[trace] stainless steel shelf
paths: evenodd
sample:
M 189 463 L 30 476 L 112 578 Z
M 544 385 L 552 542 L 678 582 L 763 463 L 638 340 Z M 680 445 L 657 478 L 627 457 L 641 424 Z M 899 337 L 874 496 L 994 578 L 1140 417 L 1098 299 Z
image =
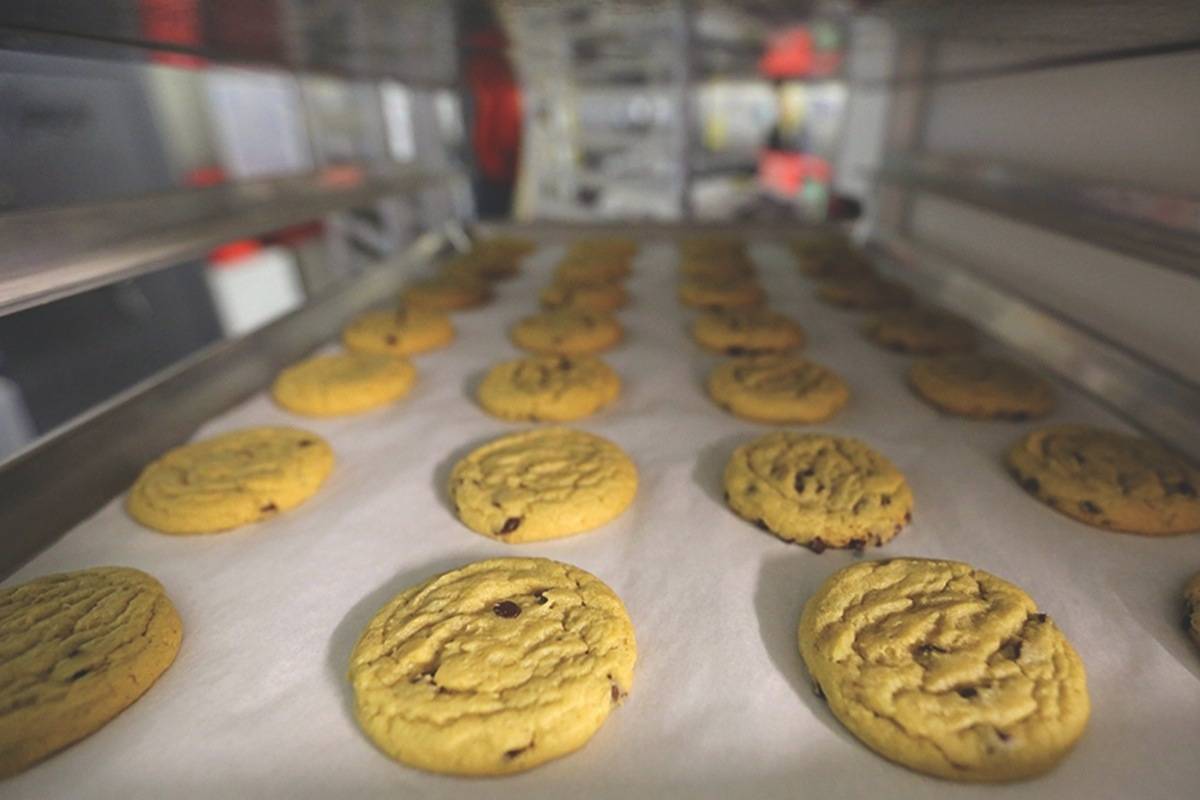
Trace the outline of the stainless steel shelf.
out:
M 0 504 L 0 530 L 10 535 L 0 537 L 0 578 L 128 488 L 144 465 L 192 435 L 201 424 L 268 385 L 279 370 L 333 337 L 349 317 L 394 295 L 416 266 L 427 261 L 444 246 L 445 235 L 427 232 L 402 254 L 332 288 L 310 301 L 308 305 L 241 338 L 218 343 L 125 392 L 95 410 L 50 434 L 27 450 L 0 465 L 4 501 Z
M 896 236 L 873 241 L 870 248 L 888 270 L 921 288 L 922 295 L 969 318 L 996 339 L 1036 361 L 1065 380 L 1077 386 L 1142 430 L 1200 462 L 1200 386 L 1143 358 L 1081 323 L 1067 320 L 1034 300 L 1004 289 L 943 252 L 901 237 Z
M 6 314 L 197 257 L 226 242 L 306 222 L 335 211 L 368 205 L 380 199 L 411 191 L 448 178 L 452 173 L 409 173 L 374 176 L 341 170 L 326 173 L 174 192 L 100 204 L 0 215 L 0 314 Z
M 1040 171 L 1000 163 L 926 155 L 889 159 L 875 175 L 880 181 L 935 194 L 1132 256 L 1180 272 L 1200 276 L 1200 198 L 1084 181 Z

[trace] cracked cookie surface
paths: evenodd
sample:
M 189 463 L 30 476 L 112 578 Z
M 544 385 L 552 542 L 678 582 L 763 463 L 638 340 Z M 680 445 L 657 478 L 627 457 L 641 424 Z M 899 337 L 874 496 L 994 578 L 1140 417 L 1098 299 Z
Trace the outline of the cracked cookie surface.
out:
M 568 421 L 588 416 L 614 401 L 620 392 L 620 380 L 616 372 L 598 358 L 587 356 L 563 356 L 547 355 L 521 358 L 503 362 L 492 368 L 479 385 L 477 396 L 480 405 L 491 414 L 506 420 Z
M 500 437 L 478 448 L 456 464 L 450 476 L 449 494 L 459 517 L 471 530 L 500 541 L 518 543 L 564 537 L 593 529 L 616 518 L 630 505 L 636 493 L 638 479 L 635 465 L 617 445 L 601 437 L 568 428 L 544 428 Z
M 100 567 L 46 576 L 18 586 L 0 589 L 0 778 L 16 774 L 53 753 L 97 731 L 145 693 L 174 660 L 182 639 L 182 621 L 158 581 L 139 570 L 119 567 Z
M 637 652 L 633 626 L 620 599 L 599 579 L 576 567 L 546 559 L 503 558 L 471 563 L 396 595 L 370 622 L 353 651 L 349 671 L 358 722 L 374 743 L 395 760 L 424 770 L 461 775 L 498 775 L 526 770 L 582 748 L 631 689 Z
M 868 322 L 865 328 L 866 335 L 879 345 L 896 352 L 930 355 L 968 352 L 976 348 L 977 336 L 974 327 L 964 319 L 948 312 L 930 308 L 910 309 L 901 308 L 884 311 Z
M 616 345 L 623 337 L 623 330 L 619 322 L 610 315 L 576 309 L 557 309 L 536 314 L 522 319 L 513 326 L 510 335 L 514 344 L 535 353 L 570 355 L 585 355 L 604 351 Z
M 803 544 L 818 553 L 828 548 L 855 548 L 880 545 L 892 539 L 912 517 L 913 495 L 904 477 L 889 460 L 856 439 L 781 431 L 770 433 L 736 449 L 728 462 L 723 478 L 726 501 L 735 513 L 782 539 Z
M 296 413 L 313 416 L 334 416 L 360 413 L 389 404 L 405 396 L 411 389 L 416 375 L 414 367 L 405 359 L 385 354 L 347 352 L 316 356 L 300 362 L 282 371 L 272 385 L 272 397 L 279 406 Z
M 316 434 L 296 428 L 264 427 L 236 431 L 173 449 L 146 467 L 130 490 L 125 504 L 130 515 L 140 523 L 163 533 L 180 534 L 216 533 L 267 519 L 301 504 L 318 490 L 333 468 L 334 456 L 330 446 Z
M 1083 663 L 1060 630 L 1023 590 L 1003 580 L 959 562 L 903 558 L 854 564 L 833 574 L 805 605 L 798 629 L 799 649 L 810 674 L 836 717 L 857 737 L 882 756 L 920 772 L 961 781 L 1009 781 L 1042 774 L 1061 760 L 1082 734 L 1091 711 Z
M 1003 419 L 1018 421 L 1044 416 L 1053 410 L 1055 402 L 1053 390 L 1049 383 L 1031 370 L 999 357 L 979 355 L 926 357 L 913 362 L 908 373 L 909 384 L 921 398 L 941 410 L 961 416 L 984 419 Z
M 1058 511 L 1095 527 L 1146 535 L 1172 535 L 1200 530 L 1200 471 L 1183 458 L 1154 441 L 1097 428 L 1067 425 L 1034 430 L 1015 444 L 1008 452 L 1007 463 L 1017 481 L 1025 490 Z
M 367 311 L 356 318 L 343 329 L 342 341 L 349 350 L 357 352 L 409 355 L 447 346 L 454 338 L 455 332 L 448 316 L 443 312 L 427 308 L 402 306 L 396 309 Z
M 735 308 L 710 311 L 698 316 L 693 323 L 691 331 L 695 341 L 707 349 L 734 356 L 792 350 L 804 346 L 805 333 L 802 327 L 787 316 L 766 309 L 754 308 Z
M 773 354 L 732 359 L 718 365 L 710 374 L 707 383 L 708 392 L 714 401 L 737 416 L 754 421 L 772 423 L 812 423 L 829 419 L 848 403 L 849 389 L 840 377 L 826 367 L 798 356 L 782 354 Z

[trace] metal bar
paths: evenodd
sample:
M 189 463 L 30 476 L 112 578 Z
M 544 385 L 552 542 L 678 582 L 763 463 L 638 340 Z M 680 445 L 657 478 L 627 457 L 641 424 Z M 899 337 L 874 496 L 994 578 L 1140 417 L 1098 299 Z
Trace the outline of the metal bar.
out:
M 365 205 L 389 196 L 403 193 L 446 178 L 442 173 L 414 173 L 365 178 L 361 173 L 337 171 L 305 176 L 159 194 L 101 204 L 0 215 L 0 314 L 10 313 L 204 255 L 209 250 L 231 240 L 264 233 L 316 219 L 332 211 Z
M 1200 276 L 1200 198 L 1118 186 L 1091 184 L 1038 171 L 999 163 L 926 155 L 889 158 L 875 176 L 881 181 L 908 188 L 930 192 L 1097 245 L 1186 274 Z
M 1042 364 L 1148 434 L 1200 462 L 1200 388 L 1183 377 L 1151 363 L 1095 330 L 1065 319 L 1033 299 L 1005 290 L 938 250 L 900 237 L 872 241 L 871 248 L 894 273 L 917 285 L 927 297 L 972 319 L 992 336 Z
M 341 283 L 302 308 L 242 338 L 216 344 L 135 387 L 53 433 L 0 466 L 0 576 L 5 576 L 127 488 L 145 465 L 171 447 L 186 441 L 204 422 L 268 386 L 280 369 L 332 338 L 350 316 L 395 294 L 414 266 L 428 260 L 444 243 L 442 234 L 426 234 L 399 257 L 352 280 Z

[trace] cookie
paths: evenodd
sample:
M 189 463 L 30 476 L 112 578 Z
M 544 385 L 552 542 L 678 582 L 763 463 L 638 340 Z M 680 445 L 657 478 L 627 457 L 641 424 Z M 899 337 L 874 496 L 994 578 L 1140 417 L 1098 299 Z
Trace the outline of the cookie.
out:
M 621 326 L 612 316 L 574 309 L 558 309 L 533 315 L 520 320 L 511 330 L 511 340 L 518 346 L 535 353 L 567 355 L 583 355 L 601 352 L 614 346 L 621 340 L 623 333 Z
M 19 586 L 0 589 L 0 778 L 11 776 L 95 732 L 139 699 L 174 661 L 182 639 L 182 621 L 159 582 L 141 571 L 120 567 L 99 567 L 46 576 Z
M 680 272 L 686 282 L 695 281 L 703 283 L 732 283 L 754 278 L 755 270 L 753 265 L 746 257 L 730 258 L 690 258 L 680 262 Z
M 131 488 L 126 501 L 127 512 L 137 521 L 160 532 L 174 534 L 216 533 L 267 519 L 301 504 L 318 490 L 333 468 L 334 458 L 330 446 L 318 436 L 305 430 L 281 427 L 260 427 L 236 431 L 173 449 L 146 467 Z
M 353 320 L 343 331 L 342 337 L 345 347 L 355 352 L 388 354 L 402 356 L 420 353 L 446 346 L 454 339 L 455 333 L 449 318 L 442 312 L 427 308 L 402 306 L 394 310 L 378 310 L 365 312 Z
M 704 309 L 732 308 L 762 305 L 766 296 L 760 285 L 752 280 L 736 278 L 728 279 L 709 279 L 689 278 L 679 285 L 679 299 L 686 306 Z
M 470 277 L 445 272 L 410 283 L 402 293 L 402 301 L 410 307 L 418 307 L 444 311 L 460 310 L 478 307 L 489 301 L 492 295 L 490 285 L 482 278 Z
M 628 296 L 624 288 L 618 283 L 580 283 L 571 284 L 555 283 L 545 288 L 539 295 L 543 308 L 551 309 L 558 308 L 570 308 L 601 313 L 616 311 L 628 302 Z
M 479 386 L 477 395 L 480 405 L 491 414 L 506 420 L 569 421 L 588 416 L 614 401 L 620 392 L 620 380 L 617 374 L 600 359 L 588 356 L 570 356 L 542 355 L 522 358 L 504 362 L 492 368 Z
M 884 457 L 856 439 L 781 431 L 766 435 L 738 448 L 729 460 L 724 475 L 725 500 L 735 513 L 782 539 L 803 544 L 819 554 L 829 547 L 861 549 L 869 544 L 878 546 L 892 539 L 912 517 L 913 495 L 903 475 Z
M 544 428 L 499 437 L 472 452 L 452 468 L 449 492 L 458 516 L 472 530 L 499 541 L 518 543 L 565 537 L 596 528 L 618 517 L 631 503 L 637 491 L 637 470 L 627 455 L 613 443 L 596 435 L 565 428 Z
M 1148 535 L 1174 535 L 1200 530 L 1200 470 L 1178 455 L 1154 441 L 1102 429 L 1075 425 L 1062 425 L 1030 432 L 1009 450 L 1006 463 L 1022 487 L 1055 510 L 1093 526 L 1118 531 Z
M 406 395 L 415 381 L 415 369 L 408 361 L 395 356 L 370 353 L 337 353 L 309 358 L 282 371 L 272 386 L 272 396 L 278 405 L 295 413 L 313 416 L 334 416 L 360 413 L 392 403 Z
M 807 276 L 815 278 L 853 277 L 870 277 L 874 272 L 870 261 L 865 254 L 855 248 L 847 241 L 839 236 L 825 240 L 817 240 L 810 244 L 801 245 L 794 242 L 792 248 L 795 255 L 798 269 Z
M 535 251 L 538 245 L 532 240 L 524 237 L 508 236 L 495 236 L 479 240 L 475 243 L 473 252 L 481 253 L 489 255 L 501 255 L 516 259 L 520 259 Z
M 1185 621 L 1185 628 L 1193 640 L 1200 646 L 1200 572 L 1185 586 L 1184 597 L 1187 614 Z
M 708 393 L 716 403 L 741 418 L 768 423 L 812 423 L 827 420 L 844 407 L 849 398 L 849 391 L 844 381 L 830 370 L 816 363 L 794 355 L 772 354 L 733 359 L 722 363 L 711 372 L 707 382 Z
M 493 281 L 511 278 L 519 273 L 519 257 L 503 251 L 481 248 L 458 256 L 444 263 L 442 267 L 442 273 L 457 279 Z
M 499 775 L 524 771 L 582 748 L 631 690 L 637 650 L 633 625 L 619 597 L 598 578 L 576 567 L 539 558 L 500 558 L 477 562 L 443 574 L 397 595 L 368 623 L 351 656 L 349 674 L 355 701 L 355 715 L 364 732 L 383 752 L 399 762 L 428 771 L 459 775 Z
M 903 307 L 912 304 L 912 293 L 908 288 L 900 284 L 878 278 L 853 276 L 826 279 L 819 284 L 818 297 L 829 304 L 856 310 L 881 310 L 887 308 Z
M 805 341 L 805 331 L 790 318 L 766 309 L 740 308 L 711 311 L 697 317 L 692 326 L 692 335 L 696 342 L 710 350 L 733 356 L 786 351 L 802 347 Z
M 631 267 L 628 260 L 618 257 L 588 257 L 580 260 L 566 260 L 559 264 L 555 271 L 555 282 L 560 285 L 570 285 L 579 284 L 594 285 L 598 283 L 616 283 L 631 274 Z
M 1091 712 L 1084 665 L 1063 633 L 1026 593 L 1012 584 L 961 562 L 900 558 L 854 564 L 833 574 L 805 604 L 798 628 L 799 650 L 817 689 L 841 723 L 873 751 L 913 770 L 951 780 L 999 782 L 1027 778 L 1047 772 L 1066 756 L 1083 732 Z
M 636 254 L 638 247 L 637 242 L 631 239 L 616 237 L 590 237 L 575 240 L 566 251 L 566 259 L 594 257 L 614 258 L 628 260 Z
M 715 234 L 706 236 L 695 236 L 680 240 L 677 244 L 680 254 L 686 258 L 722 257 L 744 255 L 745 251 L 745 242 L 738 237 Z
M 962 355 L 919 359 L 912 364 L 908 373 L 909 384 L 920 397 L 941 410 L 957 415 L 975 418 L 1019 421 L 1043 416 L 1052 411 L 1055 403 L 1053 391 L 1049 383 L 1032 371 L 1002 358 L 980 355 Z
M 975 329 L 970 323 L 958 316 L 944 311 L 926 308 L 904 308 L 884 311 L 868 322 L 864 329 L 867 337 L 878 344 L 895 352 L 929 355 L 933 355 L 970 352 L 976 348 L 977 338 Z

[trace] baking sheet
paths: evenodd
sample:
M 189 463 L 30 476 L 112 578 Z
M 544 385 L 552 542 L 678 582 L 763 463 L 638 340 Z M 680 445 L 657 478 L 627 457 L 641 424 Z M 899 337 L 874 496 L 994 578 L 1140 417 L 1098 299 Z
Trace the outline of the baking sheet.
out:
M 663 240 L 644 245 L 629 285 L 635 302 L 621 314 L 628 338 L 605 358 L 623 375 L 624 392 L 614 407 L 576 425 L 616 440 L 638 462 L 641 484 L 633 507 L 602 530 L 555 542 L 508 546 L 475 535 L 455 520 L 441 489 L 453 463 L 480 442 L 523 427 L 490 418 L 471 402 L 471 390 L 489 364 L 517 354 L 502 332 L 533 308 L 561 246 L 539 249 L 520 278 L 501 285 L 499 303 L 454 317 L 460 335 L 452 347 L 416 358 L 420 379 L 411 396 L 391 409 L 342 420 L 300 420 L 259 396 L 206 425 L 202 435 L 260 424 L 298 424 L 328 437 L 338 456 L 337 470 L 317 496 L 293 512 L 249 529 L 210 537 L 170 537 L 141 528 L 124 515 L 120 497 L 20 570 L 8 583 L 99 564 L 129 564 L 161 579 L 182 614 L 186 635 L 177 662 L 144 697 L 99 732 L 0 787 L 5 797 L 460 797 L 469 793 L 493 798 L 630 797 L 989 797 L 1193 797 L 1200 785 L 1200 653 L 1182 632 L 1181 586 L 1200 565 L 1200 535 L 1160 540 L 1097 531 L 1059 515 L 1024 494 L 1002 470 L 1002 450 L 1032 424 L 973 422 L 940 415 L 911 396 L 902 379 L 908 359 L 876 349 L 858 333 L 861 316 L 821 305 L 780 246 L 760 243 L 752 249 L 775 308 L 794 314 L 809 331 L 808 355 L 842 372 L 854 392 L 850 406 L 819 430 L 862 438 L 890 457 L 908 475 L 916 496 L 915 522 L 887 546 L 867 551 L 865 558 L 910 555 L 964 560 L 1022 585 L 1068 634 L 1086 663 L 1094 709 L 1089 728 L 1074 753 L 1048 777 L 1009 786 L 961 786 L 912 773 L 873 754 L 843 729 L 811 691 L 794 640 L 802 603 L 826 576 L 855 557 L 835 550 L 818 555 L 776 539 L 734 516 L 721 503 L 721 472 L 732 447 L 770 428 L 732 418 L 706 399 L 700 382 L 715 361 L 687 337 L 688 312 L 675 301 L 675 249 Z M 345 668 L 359 632 L 384 601 L 415 582 L 473 560 L 502 555 L 536 555 L 567 561 L 595 573 L 623 596 L 636 627 L 640 654 L 632 694 L 583 751 L 527 773 L 499 779 L 460 779 L 430 775 L 394 763 L 375 749 L 354 724 Z M 1061 406 L 1048 422 L 1121 423 L 1081 396 L 1060 386 Z

